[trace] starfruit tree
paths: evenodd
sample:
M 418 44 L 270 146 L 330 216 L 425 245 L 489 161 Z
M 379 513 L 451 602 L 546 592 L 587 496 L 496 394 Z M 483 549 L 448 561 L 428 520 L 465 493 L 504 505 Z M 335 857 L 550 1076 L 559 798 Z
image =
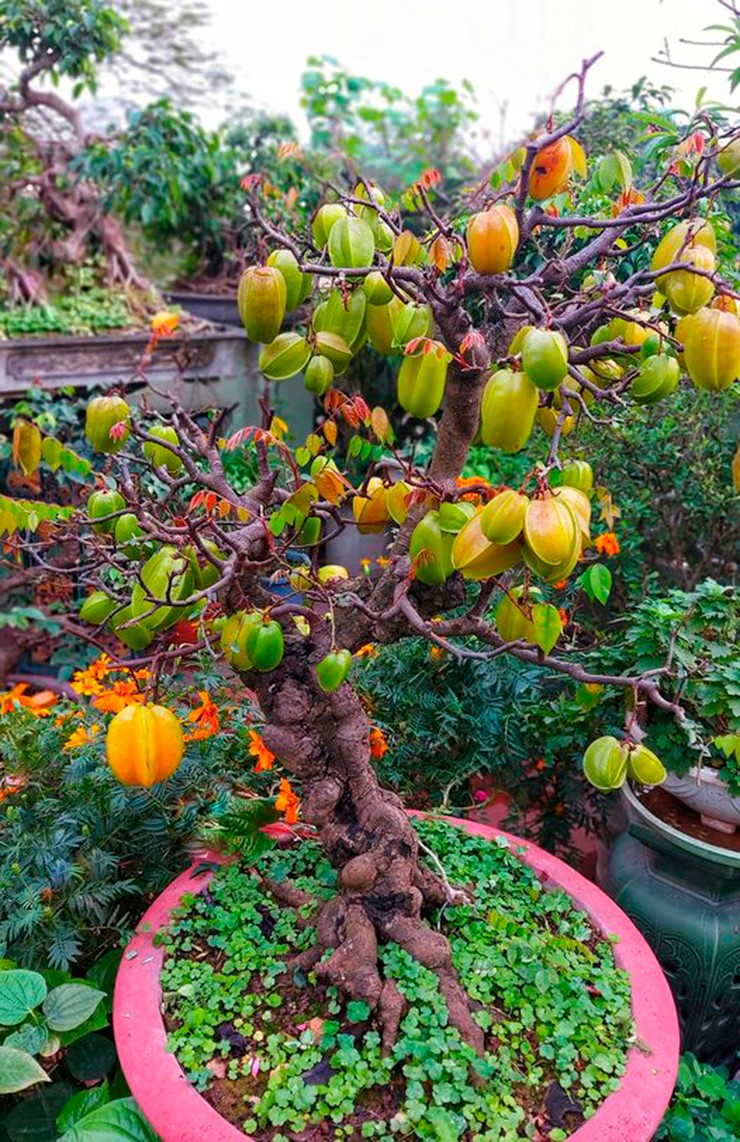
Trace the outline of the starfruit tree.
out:
M 714 217 L 719 194 L 740 186 L 740 137 L 701 117 L 701 147 L 668 156 L 660 178 L 638 188 L 628 177 L 628 156 L 615 156 L 622 191 L 587 214 L 578 209 L 590 165 L 577 141 L 588 61 L 572 79 L 578 95 L 571 119 L 528 141 L 496 177 L 473 189 L 453 207 L 438 193 L 440 176 L 433 169 L 398 202 L 364 179 L 329 195 L 305 232 L 279 230 L 266 218 L 259 179 L 251 178 L 244 193 L 265 241 L 265 263 L 245 270 L 238 296 L 247 336 L 260 344 L 260 369 L 273 386 L 305 386 L 317 397 L 319 428 L 294 448 L 266 400 L 263 421 L 226 434 L 220 412 L 195 416 L 170 395 L 168 415 L 127 404 L 125 391 L 93 399 L 88 407 L 87 434 L 102 460 L 99 484 L 83 510 L 51 522 L 53 540 L 74 530 L 85 542 L 79 581 L 91 590 L 75 628 L 96 639 L 95 625 L 113 630 L 160 678 L 191 655 L 214 654 L 257 695 L 264 717 L 261 739 L 300 789 L 302 824 L 313 827 L 339 874 L 340 892 L 315 914 L 316 941 L 301 963 L 376 1011 L 386 1047 L 393 1042 L 404 1005 L 396 986 L 378 971 L 378 943 L 393 940 L 437 974 L 453 1025 L 479 1051 L 483 1036 L 454 970 L 447 939 L 424 921 L 430 907 L 460 899 L 460 890 L 419 860 L 419 843 L 398 796 L 380 787 L 371 762 L 371 723 L 351 680 L 352 655 L 364 644 L 420 636 L 459 659 L 490 660 L 504 654 L 625 693 L 625 736 L 584 743 L 586 773 L 602 789 L 618 787 L 626 775 L 653 784 L 665 773 L 659 760 L 640 743 L 639 713 L 648 703 L 682 714 L 660 691 L 661 671 L 615 676 L 590 671 L 562 644 L 559 610 L 547 601 L 547 585 L 573 575 L 581 558 L 589 565 L 592 474 L 589 463 L 564 459 L 561 442 L 587 418 L 609 432 L 629 403 L 668 401 L 679 383 L 716 391 L 731 385 L 740 371 L 739 299 L 717 269 Z M 349 380 L 351 363 L 365 343 L 399 360 L 396 399 L 407 415 L 429 423 L 435 440 L 431 461 L 422 469 L 394 446 L 388 409 L 370 407 Z M 522 450 L 534 430 L 540 433 L 541 459 L 517 488 L 459 480 L 473 441 L 489 446 L 492 457 Z M 322 565 L 323 544 L 344 528 L 388 532 L 387 557 L 377 575 L 350 578 L 344 569 Z M 30 558 L 45 558 L 34 505 L 4 502 L 4 528 L 22 534 Z M 228 478 L 228 451 L 248 442 L 255 455 L 255 481 L 243 492 Z M 368 465 L 359 487 L 349 481 L 347 460 L 359 455 Z M 304 904 L 303 894 L 286 885 L 272 887 L 290 904 Z M 32 428 L 20 426 L 17 452 L 31 452 Z M 181 643 L 182 619 L 190 620 L 189 645 Z

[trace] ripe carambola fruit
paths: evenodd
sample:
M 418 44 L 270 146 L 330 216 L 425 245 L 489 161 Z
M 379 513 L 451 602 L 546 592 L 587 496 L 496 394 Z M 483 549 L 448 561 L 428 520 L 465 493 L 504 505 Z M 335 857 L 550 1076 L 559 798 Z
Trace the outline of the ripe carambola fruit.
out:
M 282 275 L 286 286 L 286 312 L 290 313 L 306 300 L 312 290 L 312 275 L 301 271 L 298 261 L 292 252 L 286 249 L 279 249 L 271 253 L 267 260 L 267 266 L 278 269 Z
M 87 503 L 87 513 L 90 519 L 96 521 L 93 525 L 93 530 L 99 534 L 109 534 L 113 532 L 116 522 L 116 518 L 108 518 L 121 511 L 126 507 L 126 502 L 121 493 L 114 489 L 99 489 L 90 494 Z
M 102 590 L 95 590 L 85 600 L 79 612 L 79 618 L 83 621 L 97 625 L 104 623 L 119 605 Z
M 409 553 L 412 560 L 417 560 L 415 575 L 418 580 L 428 585 L 441 585 L 453 572 L 451 557 L 453 536 L 440 530 L 438 511 L 429 511 L 415 527 L 410 539 Z
M 404 523 L 407 517 L 408 511 L 408 506 L 406 501 L 411 492 L 411 487 L 402 480 L 399 480 L 388 489 L 386 497 L 389 514 L 392 520 L 399 525 Z
M 361 218 L 345 217 L 340 219 L 332 226 L 328 242 L 329 255 L 332 265 L 337 268 L 360 268 L 372 265 L 375 252 L 375 241 L 372 229 L 368 223 Z
M 661 760 L 650 750 L 642 744 L 627 744 L 627 769 L 630 779 L 644 785 L 657 785 L 662 783 L 667 776 L 667 772 Z
M 584 773 L 589 782 L 602 792 L 610 792 L 620 788 L 623 784 L 627 775 L 627 749 L 613 736 L 603 736 L 590 743 L 585 752 L 583 760 Z
M 484 535 L 490 542 L 503 545 L 510 543 L 519 536 L 523 526 L 525 512 L 529 501 L 527 496 L 510 489 L 506 489 L 493 497 L 484 509 L 481 518 L 481 527 Z
M 246 612 L 240 611 L 228 617 L 221 631 L 220 644 L 222 652 L 227 662 L 236 669 L 245 671 L 251 669 L 253 664 L 246 647 L 247 638 L 253 627 L 262 622 L 262 615 L 258 612 Z
M 551 407 L 538 407 L 536 417 L 538 423 L 549 437 L 553 437 L 560 419 L 561 412 Z M 570 415 L 566 415 L 563 419 L 561 427 L 561 436 L 567 436 L 574 430 L 576 421 L 574 416 Z
M 522 639 L 530 643 L 536 643 L 536 635 L 532 618 L 532 605 L 542 602 L 542 593 L 537 587 L 530 587 L 526 596 L 524 587 L 520 586 L 511 589 L 503 596 L 496 610 L 495 621 L 497 633 L 506 643 Z
M 251 661 L 254 668 L 261 672 L 268 672 L 276 668 L 282 660 L 284 651 L 284 642 L 282 628 L 276 620 L 270 620 L 251 625 L 247 633 L 245 646 L 247 655 Z
M 237 301 L 239 314 L 248 336 L 252 342 L 268 344 L 276 338 L 280 331 L 286 311 L 286 302 L 287 294 L 285 280 L 280 270 L 272 266 L 248 267 L 243 273 L 238 286 Z
M 154 468 L 164 467 L 170 475 L 176 476 L 183 466 L 181 459 L 165 447 L 148 441 L 143 444 L 143 452 Z M 174 427 L 167 425 L 155 425 L 148 429 L 149 434 L 169 443 L 178 447 L 180 443 L 178 435 Z
M 554 196 L 567 188 L 569 178 L 574 169 L 585 175 L 585 156 L 579 144 L 569 136 L 564 136 L 542 148 L 535 157 L 529 176 L 529 194 L 538 201 Z
M 740 374 L 740 319 L 733 313 L 711 308 L 702 309 L 687 320 L 684 337 L 684 358 L 687 371 L 697 388 L 712 391 L 727 389 Z
M 111 721 L 106 735 L 106 754 L 111 770 L 123 785 L 149 787 L 170 777 L 179 767 L 184 751 L 184 736 L 180 722 L 171 710 L 159 705 L 130 705 L 119 711 Z
M 485 386 L 481 406 L 481 438 L 484 444 L 499 448 L 508 453 L 519 452 L 526 444 L 532 431 L 539 398 L 537 388 L 525 374 L 503 369 L 494 373 Z
M 454 569 L 459 570 L 464 578 L 474 580 L 484 579 L 499 574 L 512 567 L 520 560 L 522 553 L 521 545 L 517 542 L 502 545 L 490 542 L 484 534 L 481 525 L 482 511 L 477 511 L 455 536 L 452 548 L 452 564 Z
M 358 530 L 362 535 L 382 532 L 390 519 L 390 515 L 387 505 L 387 491 L 381 479 L 374 477 L 368 481 L 365 495 L 357 495 L 353 497 L 352 504 L 353 514 L 357 524 Z
M 321 206 L 317 212 L 312 222 L 312 235 L 314 243 L 320 251 L 326 246 L 333 226 L 339 220 L 347 217 L 347 210 L 340 203 L 329 203 Z
M 334 366 L 327 356 L 315 355 L 309 360 L 304 373 L 304 385 L 307 390 L 320 396 L 325 394 L 331 386 L 335 373 Z
M 661 289 L 674 311 L 680 314 L 693 313 L 710 301 L 715 289 L 713 282 L 707 277 L 687 269 L 671 271 L 661 281 Z M 715 257 L 711 250 L 701 245 L 691 245 L 678 256 L 677 260 L 706 273 L 712 273 L 716 267 Z
M 391 287 L 383 275 L 380 271 L 372 271 L 364 280 L 362 288 L 369 304 L 375 306 L 385 305 L 389 303 L 395 295 Z
M 467 228 L 467 243 L 470 262 L 476 271 L 483 274 L 497 274 L 505 272 L 511 265 L 519 240 L 519 229 L 515 214 L 510 208 L 504 205 L 499 205 L 471 216 Z
M 306 339 L 295 332 L 287 332 L 278 335 L 271 343 L 263 346 L 259 359 L 259 368 L 268 380 L 279 381 L 295 376 L 303 370 L 311 357 L 311 349 Z
M 336 691 L 346 679 L 352 664 L 352 656 L 349 650 L 341 649 L 329 653 L 317 663 L 315 669 L 318 683 L 323 692 L 330 693 Z
M 526 565 L 542 579 L 546 582 L 553 583 L 567 579 L 578 562 L 580 551 L 580 545 L 575 546 L 570 555 L 559 564 L 550 564 L 538 557 L 525 543 L 522 548 L 523 559 Z
M 415 353 L 404 357 L 398 373 L 398 401 L 402 408 L 414 417 L 425 418 L 434 415 L 438 410 L 443 400 L 448 367 L 452 357 L 441 342 L 427 342 Z
M 562 485 L 561 487 L 554 489 L 554 495 L 568 504 L 574 516 L 582 538 L 590 539 L 591 502 L 586 494 L 579 489 L 568 485 Z
M 393 342 L 396 347 L 403 347 L 412 339 L 431 336 L 434 326 L 433 318 L 430 306 L 410 302 L 402 305 L 392 313 L 393 319 Z
M 132 612 L 149 630 L 164 629 L 172 625 L 185 615 L 187 608 L 179 604 L 193 592 L 193 575 L 190 561 L 173 546 L 165 545 L 147 560 L 141 569 L 140 576 L 141 582 L 137 581 L 132 592 Z M 163 606 L 156 606 L 146 595 L 157 601 L 162 600 Z
M 568 347 L 565 338 L 558 332 L 535 329 L 531 329 L 524 338 L 522 345 L 522 365 L 525 373 L 536 386 L 546 391 L 551 391 L 557 388 L 567 374 L 568 362 Z
M 720 151 L 717 157 L 717 165 L 722 174 L 727 176 L 734 177 L 740 176 L 740 138 L 734 138 L 729 144 Z
M 580 460 L 573 460 L 565 463 L 561 471 L 561 485 L 574 487 L 588 494 L 593 487 L 594 477 L 592 469 L 588 462 Z
M 85 434 L 94 451 L 111 454 L 116 453 L 122 449 L 130 433 L 129 426 L 130 409 L 123 398 L 115 396 L 97 396 L 88 403 L 86 411 Z M 125 423 L 125 428 L 119 437 L 111 438 L 110 429 L 121 422 Z
M 631 381 L 630 392 L 633 400 L 639 405 L 650 405 L 656 403 L 673 392 L 679 383 L 680 375 L 680 367 L 676 358 L 663 354 L 655 354 L 642 363 L 639 374 Z
M 572 553 L 580 549 L 580 530 L 571 507 L 563 497 L 550 494 L 543 498 L 530 501 L 525 511 L 523 531 L 526 546 L 538 560 L 551 565 L 557 565 L 568 560 Z
M 674 263 L 680 254 L 691 246 L 701 246 L 716 254 L 716 238 L 710 222 L 694 220 L 681 222 L 675 225 L 666 233 L 656 249 L 651 260 L 651 271 L 657 271 Z M 666 275 L 656 279 L 656 283 L 662 291 Z

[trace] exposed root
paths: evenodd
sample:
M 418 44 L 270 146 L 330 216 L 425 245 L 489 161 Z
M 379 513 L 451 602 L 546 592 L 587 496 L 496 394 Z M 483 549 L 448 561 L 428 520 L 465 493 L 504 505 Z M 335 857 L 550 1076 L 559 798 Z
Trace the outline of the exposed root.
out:
M 317 898 L 293 885 L 283 882 L 278 882 L 268 878 L 263 878 L 262 882 L 267 889 L 274 897 L 278 901 L 296 909 L 309 905 L 316 906 L 318 902 Z
M 396 1041 L 400 1023 L 406 1011 L 407 1003 L 393 979 L 386 979 L 383 985 L 377 1009 L 382 1029 L 381 1040 L 383 1054 L 386 1055 L 390 1053 Z
M 440 988 L 447 1004 L 450 1022 L 460 1033 L 463 1039 L 481 1056 L 484 1050 L 484 1033 L 472 1017 L 468 997 L 458 978 L 452 963 L 449 941 L 441 933 L 431 930 L 421 921 L 414 918 L 396 916 L 386 925 L 385 935 L 397 943 L 424 966 L 435 972 L 440 982 Z

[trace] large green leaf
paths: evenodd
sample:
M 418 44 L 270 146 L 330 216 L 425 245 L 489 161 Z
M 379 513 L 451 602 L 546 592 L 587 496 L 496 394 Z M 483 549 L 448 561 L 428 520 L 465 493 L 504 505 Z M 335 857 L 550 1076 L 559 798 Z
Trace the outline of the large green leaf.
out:
M 65 1104 L 75 1091 L 69 1083 L 55 1083 L 41 1088 L 37 1094 L 22 1102 L 5 1115 L 3 1122 L 7 1136 L 14 1142 L 55 1142 L 58 1137 L 56 1126 L 56 1119 Z
M 20 969 L 15 969 L 0 973 L 0 1025 L 10 1026 L 22 1023 L 26 1018 L 47 996 L 47 985 L 42 976 L 37 972 Z
M 561 634 L 563 625 L 558 609 L 550 604 L 535 604 L 532 613 L 532 620 L 537 644 L 546 655 L 552 650 Z
M 32 1056 L 28 1052 L 12 1047 L 0 1045 L 0 1094 L 7 1094 L 14 1093 L 40 1082 L 49 1082 L 49 1076 Z
M 41 1051 L 47 1041 L 48 1035 L 47 1029 L 43 1025 L 27 1023 L 6 1036 L 3 1045 L 27 1052 L 33 1055 Z
M 116 1062 L 116 1050 L 111 1040 L 102 1035 L 93 1033 L 89 1034 L 78 1040 L 69 1047 L 66 1054 L 66 1064 L 73 1077 L 82 1082 L 102 1079 L 109 1072 Z
M 110 1102 L 110 1094 L 107 1081 L 98 1086 L 80 1091 L 67 1101 L 58 1116 L 56 1123 L 57 1128 L 60 1134 L 70 1129 L 94 1110 Z
M 104 992 L 80 983 L 67 983 L 53 989 L 44 1000 L 43 1009 L 49 1027 L 56 1031 L 68 1031 L 77 1027 L 90 1017 L 98 1005 L 106 997 Z
M 59 1142 L 158 1142 L 157 1136 L 151 1129 L 136 1105 L 133 1099 L 123 1099 L 108 1103 L 96 1109 L 82 1119 L 62 1135 Z

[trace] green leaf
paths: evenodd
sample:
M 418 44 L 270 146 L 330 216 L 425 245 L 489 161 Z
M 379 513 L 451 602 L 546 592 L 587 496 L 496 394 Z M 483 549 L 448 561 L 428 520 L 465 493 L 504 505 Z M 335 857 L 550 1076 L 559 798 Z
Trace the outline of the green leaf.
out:
M 306 465 L 311 458 L 311 454 L 307 448 L 303 446 L 299 446 L 295 451 L 295 458 L 298 465 L 302 467 Z
M 544 604 L 538 603 L 533 606 L 532 619 L 537 644 L 546 655 L 552 650 L 561 634 L 563 627 L 561 618 L 557 608 L 551 604 Z
M 611 591 L 612 577 L 610 570 L 606 566 L 599 564 L 594 564 L 584 572 L 581 581 L 588 598 L 592 601 L 596 600 L 603 605 L 607 602 Z
M 350 1022 L 361 1022 L 367 1019 L 370 1013 L 369 1005 L 362 1001 L 350 1001 L 347 1006 L 347 1017 Z
M 22 1023 L 31 1012 L 43 1001 L 47 994 L 47 985 L 42 976 L 37 972 L 20 969 L 0 973 L 0 1025 L 9 1026 Z
M 84 1082 L 103 1079 L 116 1063 L 116 1052 L 112 1041 L 104 1036 L 96 1033 L 92 1033 L 85 1036 L 71 1045 L 66 1054 L 66 1064 L 73 1077 L 79 1081 Z
M 57 1139 L 56 1119 L 65 1104 L 75 1092 L 70 1083 L 62 1082 L 40 1087 L 35 1095 L 26 1099 L 5 1115 L 2 1125 L 12 1142 L 49 1142 Z
M 132 1098 L 110 1102 L 94 1110 L 65 1132 L 58 1142 L 158 1142 L 157 1136 L 151 1129 Z
M 56 1121 L 57 1130 L 61 1133 L 69 1129 L 94 1110 L 110 1101 L 108 1083 L 104 1082 L 99 1086 L 80 1091 L 67 1101 L 61 1111 Z
M 77 1027 L 90 1017 L 101 1000 L 105 998 L 105 993 L 81 983 L 69 983 L 53 989 L 46 998 L 43 1004 L 43 1009 L 47 1019 L 48 1026 L 54 1031 L 68 1031 Z
M 29 1052 L 0 1044 L 0 1094 L 7 1094 L 14 1093 L 40 1082 L 50 1082 L 49 1076 Z
M 15 1048 L 33 1055 L 39 1053 L 46 1043 L 48 1035 L 45 1026 L 31 1023 L 26 1023 L 16 1031 L 9 1034 L 4 1041 L 5 1046 Z

